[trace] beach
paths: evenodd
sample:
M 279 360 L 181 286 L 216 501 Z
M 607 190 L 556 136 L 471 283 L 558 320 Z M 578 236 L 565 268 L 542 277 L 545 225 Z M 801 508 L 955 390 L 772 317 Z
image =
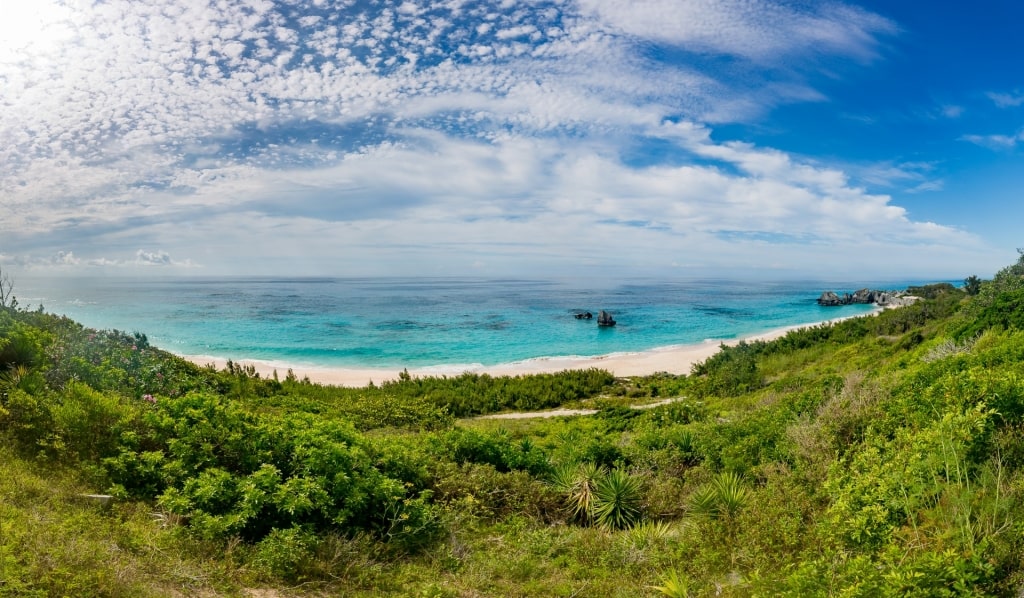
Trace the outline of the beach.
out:
M 693 365 L 702 362 L 719 351 L 721 345 L 735 345 L 742 341 L 768 341 L 780 338 L 792 330 L 845 320 L 858 315 L 778 328 L 762 333 L 729 340 L 711 340 L 696 344 L 668 346 L 639 352 L 618 353 L 589 357 L 545 357 L 492 366 L 474 365 L 462 365 L 408 368 L 408 372 L 412 377 L 455 376 L 468 372 L 495 376 L 511 376 L 593 368 L 605 369 L 618 377 L 644 376 L 662 372 L 676 375 L 689 374 Z M 241 358 L 232 360 L 236 364 L 253 367 L 262 377 L 271 377 L 276 373 L 282 379 L 290 368 L 298 379 L 308 378 L 313 383 L 350 387 L 362 387 L 372 383 L 377 384 L 398 379 L 402 369 L 361 368 L 329 368 L 286 364 Z M 180 356 L 201 366 L 211 365 L 222 370 L 229 360 L 221 357 L 182 355 Z M 881 307 L 866 315 L 878 313 Z

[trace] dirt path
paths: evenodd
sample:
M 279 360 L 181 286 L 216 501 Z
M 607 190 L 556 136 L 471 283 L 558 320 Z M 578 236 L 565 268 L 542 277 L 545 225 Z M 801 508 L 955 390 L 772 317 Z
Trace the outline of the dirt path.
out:
M 595 409 L 557 409 L 553 410 L 525 412 L 514 412 L 480 416 L 472 419 L 524 419 L 590 415 L 596 414 L 599 411 Z M 634 406 L 630 406 L 635 409 L 648 409 L 671 403 L 683 397 L 675 397 L 652 403 Z

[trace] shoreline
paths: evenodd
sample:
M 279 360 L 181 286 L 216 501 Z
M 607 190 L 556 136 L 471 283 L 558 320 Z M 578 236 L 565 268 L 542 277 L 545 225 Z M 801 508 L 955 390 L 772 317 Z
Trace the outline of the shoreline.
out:
M 408 368 L 408 373 L 413 377 L 457 376 L 466 373 L 488 374 L 495 377 L 547 373 L 594 368 L 607 370 L 617 377 L 643 376 L 663 372 L 676 375 L 689 374 L 693 365 L 704 361 L 719 351 L 720 344 L 731 346 L 743 341 L 770 341 L 784 336 L 790 331 L 854 318 L 874 315 L 886 308 L 877 307 L 866 313 L 783 327 L 730 340 L 709 340 L 696 344 L 667 346 L 634 353 L 615 353 L 590 357 L 563 356 L 535 358 L 517 362 L 487 366 L 476 364 Z M 298 379 L 308 378 L 312 383 L 327 385 L 360 388 L 368 385 L 397 380 L 403 370 L 398 368 L 354 368 L 287 365 L 269 361 L 244 359 L 230 359 L 236 364 L 254 367 L 261 377 L 271 378 L 276 370 L 278 378 L 284 378 L 290 368 Z M 227 358 L 199 355 L 178 355 L 202 368 L 212 364 L 218 370 L 226 368 Z

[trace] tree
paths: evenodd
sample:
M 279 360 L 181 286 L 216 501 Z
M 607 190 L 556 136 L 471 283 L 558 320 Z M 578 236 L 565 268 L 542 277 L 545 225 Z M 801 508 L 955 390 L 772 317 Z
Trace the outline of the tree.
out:
M 981 285 L 981 279 L 975 275 L 972 275 L 965 279 L 964 284 L 964 289 L 967 294 L 971 296 L 977 295 L 980 291 Z
M 17 302 L 13 294 L 13 283 L 8 275 L 0 268 L 0 308 L 16 308 Z

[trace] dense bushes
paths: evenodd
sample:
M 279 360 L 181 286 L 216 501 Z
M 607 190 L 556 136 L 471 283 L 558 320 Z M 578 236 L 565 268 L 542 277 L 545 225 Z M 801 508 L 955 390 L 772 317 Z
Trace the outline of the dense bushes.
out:
M 654 588 L 694 595 L 1014 595 L 1023 579 L 1021 530 L 1024 513 L 1024 282 L 1012 267 L 980 285 L 973 298 L 941 284 L 918 290 L 931 299 L 869 317 L 793 331 L 779 340 L 729 346 L 685 376 L 659 375 L 620 383 L 600 370 L 507 378 L 469 374 L 448 378 L 402 379 L 361 389 L 334 389 L 289 377 L 266 379 L 236 364 L 226 371 L 198 368 L 149 346 L 144 335 L 94 331 L 40 312 L 0 309 L 0 454 L 22 469 L 0 468 L 26 485 L 25 467 L 74 475 L 77 493 L 110 491 L 116 498 L 109 514 L 77 508 L 73 494 L 54 502 L 36 480 L 32 502 L 0 477 L 0 565 L 10 578 L 5 587 L 26 594 L 155 594 L 238 593 L 257 584 L 288 585 L 293 591 L 351 595 L 639 595 Z M 123 529 L 106 555 L 114 565 L 60 551 L 68 566 L 51 561 L 55 551 L 28 543 L 30 526 L 69 513 L 96 518 L 98 530 Z M 201 554 L 218 573 L 168 589 L 156 581 L 144 587 L 116 581 L 121 569 L 146 577 L 123 562 L 147 551 L 177 563 Z M 599 409 L 595 416 L 530 420 L 459 419 L 496 410 L 545 408 L 577 400 Z M 630 399 L 668 395 L 676 400 L 644 411 L 629 406 Z M 166 535 L 158 548 L 140 548 L 137 532 Z M 178 581 L 170 566 L 149 568 Z M 45 524 L 47 539 L 61 536 Z
M 590 369 L 528 376 L 500 377 L 469 373 L 453 377 L 412 378 L 405 372 L 396 380 L 359 389 L 331 387 L 288 378 L 282 382 L 260 379 L 254 373 L 238 370 L 218 374 L 221 386 L 237 394 L 240 384 L 248 388 L 239 398 L 259 410 L 281 409 L 291 411 L 298 409 L 328 417 L 341 417 L 353 422 L 361 430 L 392 427 L 424 429 L 442 429 L 450 425 L 453 417 L 465 417 L 509 410 L 532 410 L 557 407 L 569 402 L 596 397 L 607 389 L 616 379 L 604 370 Z
M 981 308 L 973 318 L 962 325 L 956 336 L 962 339 L 976 336 L 985 330 L 998 327 L 1007 330 L 1024 330 L 1024 287 L 1007 291 L 992 298 L 990 303 Z
M 606 371 L 594 369 L 568 371 L 556 374 L 537 374 L 528 376 L 494 377 L 484 374 L 467 373 L 454 377 L 411 378 L 404 375 L 400 380 L 383 383 L 381 391 L 402 398 L 422 397 L 436 405 L 446 407 L 451 414 L 461 417 L 491 413 L 503 410 L 535 410 L 556 407 L 568 402 L 596 396 L 614 382 L 614 377 Z

